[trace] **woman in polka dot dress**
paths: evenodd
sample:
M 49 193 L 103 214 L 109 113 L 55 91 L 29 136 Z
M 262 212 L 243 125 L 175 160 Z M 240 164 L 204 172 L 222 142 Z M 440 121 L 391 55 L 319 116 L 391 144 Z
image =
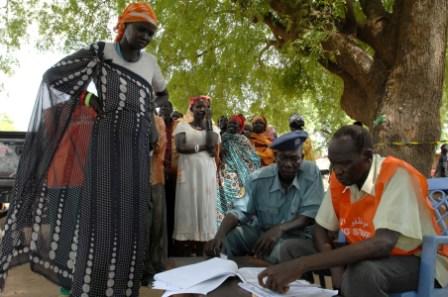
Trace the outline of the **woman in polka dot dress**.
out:
M 45 73 L 31 121 L 23 155 L 19 165 L 14 196 L 3 232 L 0 247 L 0 289 L 4 291 L 6 276 L 9 268 L 29 261 L 32 269 L 65 288 L 71 288 L 71 296 L 77 297 L 100 296 L 138 296 L 144 253 L 144 220 L 150 193 L 149 188 L 149 165 L 150 145 L 155 139 L 152 127 L 152 118 L 155 96 L 166 97 L 166 83 L 154 56 L 141 51 L 148 45 L 157 27 L 157 19 L 152 8 L 148 4 L 140 2 L 129 5 L 119 18 L 115 43 L 97 43 L 62 60 Z M 82 96 L 90 82 L 94 83 L 98 96 Z

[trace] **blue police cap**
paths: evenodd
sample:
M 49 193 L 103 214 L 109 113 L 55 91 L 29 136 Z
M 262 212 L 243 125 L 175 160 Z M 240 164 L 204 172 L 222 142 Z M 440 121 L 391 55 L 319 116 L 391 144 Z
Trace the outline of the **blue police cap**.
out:
M 308 133 L 304 131 L 294 131 L 282 135 L 274 140 L 271 146 L 272 149 L 282 151 L 295 150 L 299 149 L 299 148 L 308 137 Z

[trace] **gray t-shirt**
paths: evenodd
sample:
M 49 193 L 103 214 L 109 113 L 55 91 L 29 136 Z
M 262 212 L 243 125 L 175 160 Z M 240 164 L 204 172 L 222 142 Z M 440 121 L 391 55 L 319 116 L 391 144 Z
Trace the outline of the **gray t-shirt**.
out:
M 129 62 L 123 59 L 117 52 L 115 48 L 114 43 L 106 43 L 104 50 L 104 59 L 111 59 L 113 63 L 117 64 L 130 70 L 144 78 L 150 83 L 153 88 L 155 92 L 160 92 L 166 89 L 167 82 L 165 80 L 161 72 L 160 68 L 154 55 L 142 51 L 142 54 L 140 58 L 137 62 Z

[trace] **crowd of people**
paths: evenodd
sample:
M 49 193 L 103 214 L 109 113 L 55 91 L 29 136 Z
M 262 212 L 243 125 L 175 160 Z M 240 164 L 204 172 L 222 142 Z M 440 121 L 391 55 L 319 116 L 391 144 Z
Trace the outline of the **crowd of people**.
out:
M 143 51 L 158 28 L 157 17 L 149 3 L 131 3 L 119 17 L 115 43 L 98 42 L 63 59 L 45 73 L 33 114 L 22 158 L 19 165 L 13 202 L 5 225 L 0 247 L 0 290 L 4 289 L 8 269 L 29 261 L 32 269 L 58 284 L 74 297 L 103 296 L 138 296 L 141 283 L 147 285 L 154 274 L 167 268 L 167 257 L 203 255 L 254 256 L 269 267 L 258 276 L 262 286 L 284 293 L 290 282 L 315 270 L 330 269 L 334 285 L 346 297 L 386 296 L 390 293 L 416 289 L 419 269 L 419 255 L 423 236 L 440 232 L 426 199 L 426 179 L 408 163 L 392 157 L 382 157 L 374 153 L 372 140 L 368 130 L 359 125 L 344 126 L 337 130 L 329 145 L 329 158 L 332 164 L 329 190 L 325 192 L 303 117 L 296 112 L 289 117 L 290 132 L 279 136 L 263 115 L 245 116 L 241 114 L 222 116 L 216 126 L 212 118 L 212 98 L 204 95 L 191 96 L 186 114 L 174 111 L 167 92 L 167 85 L 155 57 Z M 436 270 L 436 284 L 445 287 L 448 283 L 448 247 L 440 250 Z M 338 249 L 333 242 L 339 230 L 344 234 L 348 244 Z M 97 95 L 85 92 L 90 82 L 96 85 Z
M 243 114 L 219 117 L 218 126 L 214 125 L 210 115 L 213 101 L 207 96 L 194 96 L 189 99 L 188 112 L 181 118 L 173 119 L 172 115 L 177 114 L 170 101 L 161 101 L 158 107 L 158 116 L 165 119 L 165 123 L 176 127 L 169 129 L 162 128 L 157 132 L 164 135 L 160 137 L 153 155 L 153 164 L 157 160 L 159 166 L 153 168 L 153 176 L 164 172 L 167 180 L 173 180 L 165 188 L 167 221 L 168 256 L 181 256 L 202 255 L 205 243 L 213 239 L 226 214 L 247 205 L 249 197 L 248 183 L 252 173 L 263 167 L 267 167 L 277 163 L 275 143 L 277 136 L 274 128 L 268 125 L 266 118 L 262 116 L 253 116 L 249 122 Z M 290 127 L 294 135 L 299 135 L 307 149 L 306 159 L 313 159 L 311 143 L 307 134 L 304 130 L 304 120 L 299 114 L 293 114 L 290 118 Z M 164 157 L 165 161 L 160 160 L 161 152 L 156 149 L 165 146 Z M 153 214 L 153 221 L 162 222 L 162 213 L 156 218 Z M 165 145 L 167 139 L 172 139 L 169 147 Z M 313 172 L 319 171 L 313 162 Z M 154 206 L 154 211 L 158 213 L 158 207 Z M 153 190 L 153 200 L 157 197 Z M 160 242 L 155 237 L 152 242 Z M 160 205 L 155 200 L 154 205 Z

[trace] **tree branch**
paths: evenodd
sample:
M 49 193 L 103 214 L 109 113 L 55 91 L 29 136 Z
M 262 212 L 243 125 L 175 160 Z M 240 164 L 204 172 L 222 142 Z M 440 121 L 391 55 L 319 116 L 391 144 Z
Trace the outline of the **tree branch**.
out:
M 375 112 L 377 108 L 377 101 L 371 99 L 362 87 L 346 72 L 337 64 L 327 60 L 321 60 L 320 63 L 328 70 L 332 73 L 338 75 L 343 80 L 344 84 L 343 93 L 341 99 L 341 106 L 346 113 L 352 118 L 371 126 L 375 116 Z
M 270 12 L 268 12 L 268 13 L 262 16 L 261 17 L 261 21 L 258 17 L 255 21 L 255 22 L 262 21 L 263 22 L 270 28 L 274 35 L 279 45 L 279 47 L 282 47 L 286 42 L 297 39 L 298 35 L 296 31 L 292 30 L 288 30 L 285 25 L 284 25 Z
M 353 1 L 351 0 L 346 0 L 346 16 L 345 20 L 342 25 L 339 25 L 340 31 L 344 33 L 352 35 L 356 35 L 357 30 L 359 26 L 356 20 L 354 11 L 353 6 Z
M 269 0 L 269 4 L 272 9 L 280 14 L 289 15 L 291 14 L 291 10 L 289 6 L 288 6 L 286 2 L 277 0 Z
M 258 62 L 261 66 L 263 64 L 262 59 L 263 54 L 267 51 L 270 47 L 275 46 L 278 44 L 277 40 L 267 40 L 266 44 L 261 50 L 259 54 L 258 61 Z
M 277 41 L 277 47 L 281 48 L 286 42 L 298 39 L 300 34 L 300 26 L 298 26 L 298 17 L 296 14 L 297 7 L 289 4 L 291 3 L 287 1 L 277 0 L 268 0 L 268 3 L 272 10 L 261 15 L 254 16 L 252 20 L 254 23 L 263 22 L 269 27 Z M 248 2 L 243 0 L 231 0 L 238 4 L 242 9 L 246 9 L 248 6 Z M 286 24 L 281 20 L 283 15 L 287 21 L 292 23 L 290 24 Z
M 383 75 L 384 79 L 380 79 L 380 83 L 384 82 L 386 76 L 386 69 L 380 65 L 373 67 L 374 61 L 364 50 L 357 46 L 353 39 L 342 33 L 333 33 L 329 35 L 329 37 L 323 44 L 323 48 L 331 53 L 334 57 L 334 62 L 336 63 L 357 82 L 363 88 L 369 91 L 372 91 L 378 87 L 376 82 Z M 372 81 L 372 76 L 376 79 Z
M 387 14 L 386 10 L 385 10 L 381 0 L 360 0 L 359 2 L 364 13 L 368 19 L 371 19 L 384 16 Z
M 199 58 L 205 55 L 209 52 L 218 48 L 222 47 L 225 43 L 224 41 L 214 45 L 212 45 L 205 49 L 197 52 L 196 57 Z
M 396 26 L 397 17 L 398 12 L 394 9 L 394 16 L 393 16 L 385 10 L 381 0 L 360 0 L 361 7 L 367 18 L 366 23 L 358 26 L 357 37 L 368 44 L 374 49 L 376 57 L 380 58 L 387 67 L 391 67 L 394 64 L 396 47 L 395 40 L 396 40 L 395 36 L 397 31 Z M 396 3 L 401 1 L 397 0 Z
M 376 103 L 383 94 L 387 75 L 387 69 L 380 59 L 374 59 L 367 54 L 364 50 L 357 46 L 354 40 L 345 34 L 339 33 L 332 33 L 329 37 L 323 44 L 323 48 L 328 51 L 327 54 L 331 61 L 323 65 L 328 69 L 342 78 L 345 84 L 344 89 L 344 95 L 341 102 L 346 112 L 353 117 L 366 123 L 370 123 L 377 107 Z M 369 106 L 369 113 L 362 115 L 358 114 L 357 110 L 367 110 L 361 106 Z M 356 100 L 351 97 L 356 96 L 361 96 Z M 358 105 L 359 101 L 363 104 Z

